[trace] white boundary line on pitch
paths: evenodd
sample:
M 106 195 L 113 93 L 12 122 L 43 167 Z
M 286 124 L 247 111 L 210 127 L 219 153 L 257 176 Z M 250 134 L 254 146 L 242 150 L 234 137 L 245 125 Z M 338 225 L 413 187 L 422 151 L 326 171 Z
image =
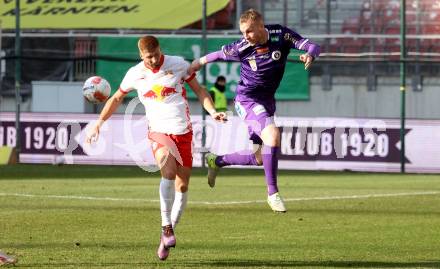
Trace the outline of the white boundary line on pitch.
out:
M 355 195 L 341 196 L 331 196 L 315 197 L 293 198 L 289 198 L 283 200 L 287 202 L 300 201 L 332 200 L 355 199 L 379 198 L 384 197 L 393 197 L 412 196 L 435 195 L 440 194 L 440 191 L 431 191 L 427 192 L 418 192 L 398 193 L 376 194 Z M 109 201 L 128 201 L 145 202 L 156 203 L 160 200 L 147 199 L 125 198 L 99 197 L 82 196 L 62 195 L 39 195 L 33 194 L 11 193 L 0 193 L 0 196 L 27 197 L 25 198 L 48 198 L 59 199 L 82 200 Z M 190 201 L 187 203 L 198 205 L 225 205 L 242 204 L 265 203 L 267 200 L 254 200 L 252 201 L 233 201 L 219 202 L 197 201 Z

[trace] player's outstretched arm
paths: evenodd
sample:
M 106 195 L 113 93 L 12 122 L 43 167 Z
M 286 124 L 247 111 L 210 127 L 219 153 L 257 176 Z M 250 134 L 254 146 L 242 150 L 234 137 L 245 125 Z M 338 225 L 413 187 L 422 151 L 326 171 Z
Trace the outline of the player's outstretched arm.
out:
M 202 105 L 214 120 L 221 122 L 225 122 L 227 121 L 227 117 L 226 113 L 222 112 L 217 112 L 214 105 L 213 101 L 210 95 L 205 88 L 200 85 L 197 80 L 197 79 L 194 78 L 189 81 L 187 81 L 188 84 L 197 96 L 199 100 Z
M 198 71 L 202 68 L 205 63 L 206 65 L 206 56 L 203 56 L 203 57 L 195 59 L 191 64 L 188 70 L 188 74 L 190 74 L 194 73 Z
M 126 94 L 119 90 L 115 92 L 113 96 L 106 102 L 104 107 L 100 114 L 99 118 L 92 130 L 87 134 L 86 141 L 88 143 L 96 142 L 99 136 L 100 129 L 102 125 L 114 112 L 119 106 L 124 98 Z
M 292 48 L 296 48 L 295 49 L 304 51 L 306 53 L 299 55 L 299 60 L 304 63 L 304 69 L 309 69 L 313 62 L 314 61 L 318 58 L 320 53 L 321 53 L 321 49 L 319 45 L 312 42 L 307 38 L 303 38 L 295 32 L 291 32 L 291 35 L 294 36 L 296 35 L 297 38 L 301 38 L 298 41 L 294 41 L 293 44 Z
M 316 44 L 308 40 L 310 39 L 302 39 L 299 41 L 294 43 L 296 49 L 302 50 L 307 52 L 305 53 L 300 55 L 299 60 L 300 58 L 300 61 L 304 62 L 306 71 L 310 66 L 311 66 L 313 62 L 320 54 L 320 46 Z
M 222 51 L 216 51 L 211 53 L 210 53 L 200 58 L 193 60 L 188 70 L 188 74 L 191 74 L 196 72 L 200 70 L 205 64 L 216 61 L 220 59 L 224 60 L 223 54 Z

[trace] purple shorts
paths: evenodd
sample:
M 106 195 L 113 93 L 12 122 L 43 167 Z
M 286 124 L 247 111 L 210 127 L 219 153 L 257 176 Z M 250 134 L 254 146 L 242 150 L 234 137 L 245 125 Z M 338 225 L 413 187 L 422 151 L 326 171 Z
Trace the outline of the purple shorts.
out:
M 261 133 L 264 128 L 269 125 L 274 123 L 275 102 L 260 102 L 252 100 L 241 100 L 236 97 L 235 104 L 235 108 L 240 118 L 244 119 L 248 127 L 248 132 L 251 140 L 256 144 L 262 145 Z

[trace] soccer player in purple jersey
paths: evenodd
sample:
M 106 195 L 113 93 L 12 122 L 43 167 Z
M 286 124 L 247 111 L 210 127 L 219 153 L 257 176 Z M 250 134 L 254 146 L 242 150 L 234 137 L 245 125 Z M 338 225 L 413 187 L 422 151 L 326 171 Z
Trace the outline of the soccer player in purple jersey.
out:
M 192 62 L 190 71 L 199 71 L 204 64 L 220 60 L 227 61 L 241 61 L 240 78 L 237 87 L 235 101 L 235 107 L 238 115 L 246 121 L 250 137 L 256 147 L 255 152 L 239 152 L 218 156 L 209 152 L 206 156 L 208 167 L 208 184 L 214 188 L 218 168 L 230 165 L 263 165 L 265 173 L 268 195 L 268 204 L 274 212 L 286 212 L 286 208 L 278 190 L 277 180 L 278 160 L 277 154 L 280 146 L 280 133 L 274 122 L 274 115 L 276 108 L 274 96 L 283 76 L 288 55 L 291 47 L 306 52 L 299 57 L 301 61 L 305 63 L 305 69 L 309 68 L 313 61 L 319 56 L 320 47 L 292 30 L 280 25 L 264 25 L 262 15 L 255 10 L 251 9 L 244 12 L 240 18 L 240 31 L 244 34 L 242 38 L 228 45 L 224 45 L 221 50 L 210 53 Z

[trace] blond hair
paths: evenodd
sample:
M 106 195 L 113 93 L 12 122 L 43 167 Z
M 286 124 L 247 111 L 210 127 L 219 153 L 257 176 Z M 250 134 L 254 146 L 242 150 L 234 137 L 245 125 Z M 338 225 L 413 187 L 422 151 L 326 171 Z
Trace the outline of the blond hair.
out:
M 155 49 L 159 47 L 159 42 L 157 38 L 153 36 L 142 36 L 138 41 L 138 47 L 141 52 L 146 51 L 151 52 L 155 50 Z
M 259 12 L 254 9 L 249 9 L 242 13 L 240 17 L 240 23 L 246 22 L 249 21 L 254 21 L 252 22 L 259 21 L 263 22 L 263 18 L 262 16 Z

